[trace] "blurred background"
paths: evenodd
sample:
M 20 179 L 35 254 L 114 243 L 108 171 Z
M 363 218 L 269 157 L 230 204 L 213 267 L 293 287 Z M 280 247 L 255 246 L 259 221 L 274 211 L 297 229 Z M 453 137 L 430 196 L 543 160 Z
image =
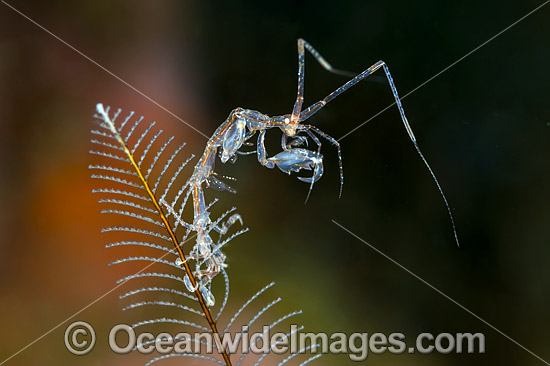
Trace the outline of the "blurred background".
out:
M 550 360 L 548 329 L 550 322 L 550 175 L 549 171 L 550 135 L 550 49 L 548 45 L 550 9 L 547 5 L 402 100 L 418 141 L 446 193 L 456 221 L 461 247 L 456 246 L 446 209 L 434 183 L 407 136 L 395 106 L 341 140 L 345 180 L 343 195 L 340 199 L 336 149 L 324 143 L 325 174 L 304 206 L 308 185 L 278 171 L 263 168 L 253 156 L 239 158 L 234 165 L 220 167 L 223 173 L 236 177 L 237 194 L 207 192 L 220 198 L 223 207 L 237 206 L 251 232 L 233 241 L 226 249 L 235 307 L 268 282 L 278 282 L 274 294 L 285 297 L 278 314 L 302 308 L 301 322 L 309 332 L 403 332 L 411 342 L 421 332 L 480 332 L 486 335 L 486 354 L 370 355 L 365 363 L 376 365 L 484 365 L 488 364 L 543 365 L 540 361 L 331 222 L 336 221 L 544 359 Z M 337 68 L 359 73 L 380 59 L 387 62 L 401 96 L 406 94 L 541 4 L 536 1 L 513 2 L 359 1 L 234 2 L 226 4 L 175 1 L 41 2 L 10 0 L 10 4 L 207 135 L 211 134 L 235 106 L 256 109 L 271 115 L 290 113 L 295 99 L 297 72 L 296 39 L 303 36 Z M 88 165 L 96 161 L 88 154 L 92 116 L 96 102 L 135 111 L 181 141 L 188 141 L 187 153 L 201 154 L 207 139 L 3 4 L 0 8 L 0 203 L 0 325 L 0 362 L 112 289 L 123 272 L 107 266 L 114 254 L 104 248 L 109 241 L 99 230 L 114 220 L 101 214 Z M 118 356 L 108 349 L 106 337 L 111 326 L 136 315 L 122 313 L 117 288 L 71 320 L 85 320 L 97 327 L 98 345 L 87 357 L 72 356 L 63 346 L 65 323 L 4 364 L 9 365 L 110 365 L 143 364 L 149 357 L 137 355 Z M 389 88 L 381 72 L 345 93 L 308 121 L 338 139 L 394 102 Z M 346 81 L 344 77 L 327 73 L 306 54 L 305 105 L 317 101 Z M 346 355 L 321 357 L 317 365 L 353 365 Z M 270 152 L 275 154 L 280 132 L 268 132 Z

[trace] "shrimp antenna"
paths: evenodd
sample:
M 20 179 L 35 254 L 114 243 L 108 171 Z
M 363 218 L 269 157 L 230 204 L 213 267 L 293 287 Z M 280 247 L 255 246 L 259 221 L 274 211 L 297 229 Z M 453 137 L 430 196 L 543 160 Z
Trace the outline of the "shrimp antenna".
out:
M 303 97 L 304 61 L 303 62 L 304 47 L 310 52 L 325 69 L 334 72 L 332 66 L 308 43 L 302 39 L 298 39 L 299 62 L 298 84 L 298 96 L 294 110 L 293 115 L 298 115 L 298 121 L 302 122 L 308 119 L 337 97 L 361 81 L 372 75 L 376 70 L 383 69 L 389 84 L 405 128 L 418 153 L 424 162 L 437 186 L 446 206 L 451 222 L 456 243 L 460 247 L 454 219 L 446 197 L 434 173 L 420 149 L 417 142 L 411 127 L 405 115 L 404 110 L 392 77 L 388 67 L 384 61 L 379 61 L 374 64 L 361 73 L 357 75 L 321 100 L 314 104 L 304 110 L 301 110 L 301 104 Z M 343 182 L 343 177 L 341 165 L 340 146 L 339 141 L 348 135 L 345 135 L 337 140 L 333 139 L 312 126 L 307 126 L 308 130 L 312 129 L 321 134 L 336 146 L 339 152 L 339 160 L 341 172 L 341 187 Z
M 420 149 L 415 139 L 413 143 L 417 152 L 421 158 L 427 168 L 435 183 L 442 197 L 449 215 L 451 222 L 453 230 L 454 237 L 458 247 L 460 247 L 460 245 L 458 237 L 455 223 L 449 204 L 440 184 L 429 164 Z
M 386 64 L 382 62 L 382 66 L 387 78 L 393 93 L 395 101 L 400 113 L 403 123 L 408 134 L 417 152 L 421 158 L 427 168 L 435 183 L 442 197 L 448 212 L 452 226 L 454 236 L 457 246 L 460 247 L 460 245 L 458 237 L 455 223 L 450 206 L 441 186 L 436 176 L 428 162 L 421 151 L 411 127 L 406 117 L 399 97 L 394 83 L 388 68 Z

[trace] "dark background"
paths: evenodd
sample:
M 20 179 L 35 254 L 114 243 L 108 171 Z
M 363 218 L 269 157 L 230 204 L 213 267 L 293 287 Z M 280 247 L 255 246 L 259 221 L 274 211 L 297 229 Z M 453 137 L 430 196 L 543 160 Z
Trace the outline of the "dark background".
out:
M 550 110 L 548 106 L 550 50 L 548 43 L 550 7 L 545 6 L 403 100 L 404 107 L 420 145 L 440 181 L 452 207 L 462 247 L 457 248 L 442 198 L 407 136 L 394 106 L 342 140 L 345 182 L 343 197 L 338 199 L 338 170 L 335 148 L 324 144 L 325 174 L 316 185 L 306 206 L 307 185 L 276 170 L 263 169 L 252 155 L 220 170 L 237 178 L 235 196 L 224 193 L 218 195 L 227 208 L 235 204 L 251 231 L 226 248 L 236 305 L 270 280 L 278 282 L 276 293 L 286 298 L 279 312 L 304 309 L 301 321 L 309 331 L 405 333 L 410 343 L 420 332 L 483 332 L 487 338 L 485 355 L 370 355 L 366 363 L 380 365 L 543 365 L 540 361 L 331 222 L 335 220 L 545 360 L 549 360 L 550 250 L 549 160 Z M 358 73 L 379 60 L 387 61 L 401 96 L 409 92 L 541 4 L 535 1 L 514 2 L 366 1 L 235 2 L 228 4 L 128 1 L 37 2 L 13 0 L 9 3 L 209 136 L 238 105 L 272 115 L 290 113 L 296 93 L 296 38 L 304 37 L 336 67 Z M 189 144 L 188 151 L 200 155 L 206 139 L 3 4 L 0 8 L 0 203 L 0 325 L 0 353 L 2 361 L 115 286 L 116 273 L 105 265 L 112 259 L 99 232 L 106 222 L 91 191 L 89 144 L 92 115 L 97 101 L 137 112 Z M 118 289 L 75 317 L 94 324 L 100 338 L 95 350 L 84 358 L 70 355 L 63 346 L 64 324 L 5 364 L 9 365 L 112 364 L 143 363 L 144 357 L 114 355 L 106 346 L 107 329 L 121 320 Z M 394 101 L 381 71 L 332 102 L 309 122 L 338 139 Z M 306 56 L 306 105 L 313 104 L 347 79 L 325 72 L 310 56 Z M 345 355 L 322 357 L 317 364 L 353 364 Z M 269 131 L 270 152 L 275 154 L 280 132 Z

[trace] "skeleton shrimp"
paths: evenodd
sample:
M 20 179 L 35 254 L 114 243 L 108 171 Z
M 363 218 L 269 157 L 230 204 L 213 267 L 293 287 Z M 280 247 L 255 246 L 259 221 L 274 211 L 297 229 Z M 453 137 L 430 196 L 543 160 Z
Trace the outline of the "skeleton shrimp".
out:
M 192 193 L 194 213 L 193 229 L 197 234 L 196 244 L 193 251 L 194 259 L 207 259 L 207 268 L 196 272 L 201 286 L 208 284 L 224 265 L 225 256 L 214 247 L 209 234 L 212 229 L 212 225 L 204 198 L 203 185 L 218 190 L 234 191 L 226 183 L 219 179 L 214 171 L 215 160 L 218 154 L 222 163 L 236 160 L 236 154 L 248 155 L 256 153 L 259 163 L 269 168 L 277 167 L 289 175 L 303 170 L 313 172 L 310 177 L 297 176 L 300 180 L 310 184 L 308 198 L 314 183 L 320 179 L 323 173 L 323 156 L 321 152 L 321 138 L 336 146 L 340 173 L 340 197 L 343 189 L 343 170 L 340 143 L 334 138 L 317 128 L 304 122 L 318 112 L 328 103 L 350 88 L 381 68 L 385 73 L 406 131 L 416 150 L 432 177 L 443 199 L 451 221 L 455 240 L 459 243 L 453 217 L 446 197 L 433 171 L 419 148 L 416 138 L 406 117 L 397 91 L 387 65 L 382 61 L 377 62 L 319 101 L 302 110 L 304 98 L 305 49 L 329 72 L 346 75 L 349 73 L 335 69 L 304 39 L 298 39 L 298 80 L 297 97 L 291 114 L 269 116 L 258 111 L 240 108 L 235 108 L 209 139 L 203 154 L 195 167 L 192 175 L 186 184 L 189 189 L 186 198 Z M 264 143 L 266 130 L 278 127 L 282 132 L 281 152 L 269 158 Z M 216 231 L 225 233 L 231 224 L 242 219 L 236 213 L 221 227 L 215 226 Z M 257 133 L 256 150 L 243 153 L 240 149 Z M 317 150 L 306 149 L 308 137 L 316 144 Z

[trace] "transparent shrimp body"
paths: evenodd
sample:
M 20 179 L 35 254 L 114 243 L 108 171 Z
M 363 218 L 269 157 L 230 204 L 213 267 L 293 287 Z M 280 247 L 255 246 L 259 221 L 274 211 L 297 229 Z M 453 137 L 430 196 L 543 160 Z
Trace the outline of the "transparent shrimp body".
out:
M 234 162 L 238 154 L 256 154 L 260 164 L 268 168 L 277 167 L 288 175 L 302 171 L 311 172 L 311 176 L 297 176 L 300 180 L 310 184 L 308 198 L 314 185 L 323 175 L 323 156 L 321 152 L 322 138 L 336 147 L 340 172 L 340 196 L 343 188 L 343 171 L 340 144 L 337 140 L 315 127 L 304 123 L 332 100 L 379 69 L 384 71 L 392 92 L 404 126 L 414 146 L 433 178 L 444 201 L 452 223 L 454 236 L 458 245 L 456 229 L 449 205 L 436 177 L 420 149 L 407 119 L 388 67 L 383 61 L 379 61 L 361 73 L 353 76 L 350 80 L 321 100 L 303 110 L 305 63 L 305 50 L 309 51 L 326 70 L 343 75 L 350 75 L 348 73 L 335 69 L 305 40 L 298 39 L 298 87 L 296 100 L 291 114 L 270 116 L 254 110 L 239 108 L 234 109 L 211 137 L 187 184 L 193 200 L 194 218 L 191 228 L 196 234 L 196 241 L 190 257 L 198 262 L 194 274 L 198 279 L 197 284 L 207 299 L 213 299 L 209 290 L 210 282 L 225 266 L 225 256 L 220 249 L 220 245 L 214 244 L 210 234 L 213 229 L 221 235 L 225 234 L 231 225 L 242 221 L 238 214 L 229 217 L 224 224 L 219 221 L 212 223 L 204 196 L 204 188 L 235 193 L 234 189 L 217 176 L 214 170 L 217 155 L 222 163 Z M 281 149 L 276 155 L 269 157 L 265 145 L 265 132 L 276 127 L 282 132 Z M 244 146 L 254 146 L 248 141 L 258 133 L 255 150 L 246 152 L 239 150 Z M 318 148 L 307 149 L 309 140 Z M 194 286 L 187 286 L 191 292 Z M 186 284 L 191 282 L 188 278 Z

